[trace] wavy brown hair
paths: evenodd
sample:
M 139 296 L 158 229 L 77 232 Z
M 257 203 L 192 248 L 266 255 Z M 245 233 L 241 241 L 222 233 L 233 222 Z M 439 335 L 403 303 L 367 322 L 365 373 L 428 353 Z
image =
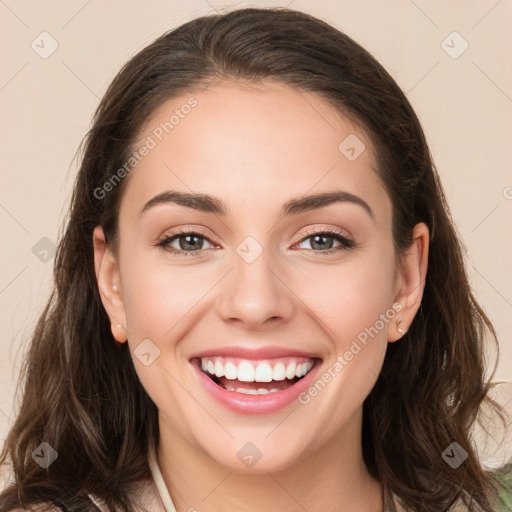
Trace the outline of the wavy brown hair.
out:
M 0 461 L 10 463 L 16 480 L 0 496 L 1 511 L 40 502 L 60 503 L 74 511 L 90 509 L 89 492 L 104 500 L 110 510 L 133 511 L 130 495 L 135 483 L 150 476 L 147 459 L 149 441 L 158 442 L 158 410 L 138 380 L 127 344 L 118 347 L 111 333 L 109 320 L 100 300 L 93 264 L 93 228 L 102 225 L 108 244 L 116 248 L 119 203 L 129 177 L 100 199 L 95 193 L 127 160 L 145 122 L 163 102 L 178 95 L 228 79 L 250 81 L 272 80 L 318 95 L 362 127 L 372 141 L 378 160 L 378 170 L 393 204 L 393 245 L 398 258 L 410 247 L 413 226 L 424 221 L 431 231 L 428 269 L 421 307 L 402 341 L 389 345 L 380 376 L 363 405 L 363 455 L 369 472 L 383 484 L 387 510 L 395 510 L 392 496 L 411 511 L 441 512 L 459 499 L 471 510 L 494 511 L 500 487 L 494 474 L 482 467 L 470 434 L 484 401 L 503 419 L 500 407 L 488 395 L 491 379 L 485 378 L 484 337 L 487 332 L 497 345 L 495 330 L 470 290 L 461 247 L 420 123 L 404 93 L 376 59 L 344 33 L 307 14 L 283 8 L 265 9 L 250 8 L 195 19 L 165 34 L 134 56 L 117 74 L 96 111 L 92 127 L 81 145 L 81 164 L 54 266 L 55 288 L 37 324 L 19 381 L 23 388 L 23 402 L 4 446 Z M 47 442 L 59 453 L 58 459 L 46 469 L 39 468 L 30 455 L 41 442 Z M 469 455 L 456 470 L 449 466 L 440 455 L 455 440 Z

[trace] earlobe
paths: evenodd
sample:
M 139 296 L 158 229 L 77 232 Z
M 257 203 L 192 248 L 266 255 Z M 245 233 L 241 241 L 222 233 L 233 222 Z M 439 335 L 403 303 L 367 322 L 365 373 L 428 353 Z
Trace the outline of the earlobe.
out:
M 388 332 L 388 341 L 393 342 L 398 340 L 404 336 L 408 330 L 420 306 L 423 294 L 428 265 L 429 237 L 429 229 L 425 223 L 418 223 L 413 230 L 413 242 L 402 258 L 399 270 L 399 276 L 400 288 L 395 298 L 395 302 L 400 303 L 402 307 L 396 318 L 395 322 L 390 324 L 390 328 Z
M 111 325 L 111 330 L 114 337 L 118 342 L 122 343 L 127 340 L 127 336 L 125 310 L 120 282 L 120 276 L 119 267 L 115 257 L 107 245 L 102 227 L 98 226 L 94 229 L 93 236 L 94 259 L 96 279 L 102 303 L 110 319 Z

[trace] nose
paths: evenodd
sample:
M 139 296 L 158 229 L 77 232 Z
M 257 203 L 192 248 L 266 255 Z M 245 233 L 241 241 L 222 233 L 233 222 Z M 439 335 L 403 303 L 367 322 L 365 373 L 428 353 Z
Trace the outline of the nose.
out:
M 233 323 L 238 323 L 252 330 L 260 330 L 266 326 L 271 325 L 275 327 L 277 322 L 286 323 L 291 319 L 294 311 L 294 293 L 287 284 L 286 273 L 283 269 L 269 253 L 269 251 L 264 251 L 255 261 L 249 262 L 245 260 L 236 253 L 234 254 L 232 271 L 227 275 L 220 293 L 218 304 L 218 311 L 223 320 Z

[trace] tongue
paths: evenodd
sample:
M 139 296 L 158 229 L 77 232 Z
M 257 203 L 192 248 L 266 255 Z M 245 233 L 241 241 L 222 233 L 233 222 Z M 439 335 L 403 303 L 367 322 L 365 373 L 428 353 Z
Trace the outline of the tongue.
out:
M 297 378 L 291 379 L 285 379 L 281 381 L 261 382 L 246 382 L 240 381 L 236 379 L 228 379 L 224 377 L 214 379 L 223 387 L 234 388 L 235 390 L 240 388 L 249 390 L 260 389 L 266 389 L 270 391 L 272 389 L 282 390 L 287 388 L 294 384 L 298 380 Z

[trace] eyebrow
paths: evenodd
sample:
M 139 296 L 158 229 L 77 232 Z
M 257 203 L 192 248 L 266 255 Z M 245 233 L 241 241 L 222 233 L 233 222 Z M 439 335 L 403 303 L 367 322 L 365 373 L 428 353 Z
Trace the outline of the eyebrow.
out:
M 209 195 L 169 190 L 155 196 L 145 203 L 141 210 L 139 215 L 141 216 L 150 209 L 159 204 L 173 203 L 199 211 L 224 216 L 229 215 L 230 208 L 219 199 Z M 363 208 L 373 220 L 375 218 L 372 210 L 366 202 L 358 196 L 348 192 L 342 191 L 334 191 L 330 192 L 293 198 L 285 203 L 282 207 L 279 218 L 325 207 L 334 203 L 350 203 L 355 204 Z

